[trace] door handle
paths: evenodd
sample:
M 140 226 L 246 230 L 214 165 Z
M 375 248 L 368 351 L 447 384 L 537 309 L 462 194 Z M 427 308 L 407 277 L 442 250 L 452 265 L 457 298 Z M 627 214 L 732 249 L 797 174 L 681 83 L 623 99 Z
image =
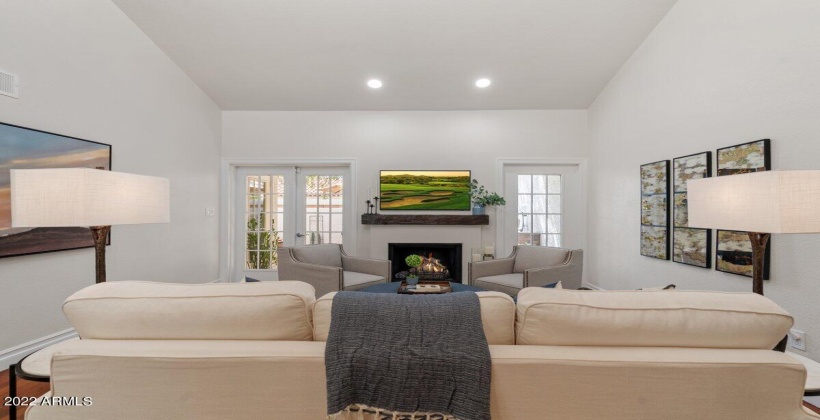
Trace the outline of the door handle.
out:
M 301 233 L 296 233 L 296 236 L 300 238 L 305 237 L 305 235 Z

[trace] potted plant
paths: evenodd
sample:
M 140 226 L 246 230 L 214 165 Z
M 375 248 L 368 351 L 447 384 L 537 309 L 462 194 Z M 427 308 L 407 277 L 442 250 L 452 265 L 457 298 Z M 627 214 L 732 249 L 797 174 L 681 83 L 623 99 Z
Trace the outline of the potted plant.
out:
M 490 206 L 505 205 L 506 203 L 505 199 L 494 192 L 487 191 L 483 185 L 479 185 L 476 179 L 472 179 L 470 186 L 471 187 L 470 196 L 473 203 L 472 214 L 475 215 L 481 215 L 485 213 L 485 207 Z
M 419 267 L 422 263 L 422 257 L 416 254 L 412 254 L 405 258 L 405 263 L 412 269 Z M 417 272 L 412 271 L 407 275 L 406 279 L 407 285 L 414 285 L 418 283 L 419 279 Z

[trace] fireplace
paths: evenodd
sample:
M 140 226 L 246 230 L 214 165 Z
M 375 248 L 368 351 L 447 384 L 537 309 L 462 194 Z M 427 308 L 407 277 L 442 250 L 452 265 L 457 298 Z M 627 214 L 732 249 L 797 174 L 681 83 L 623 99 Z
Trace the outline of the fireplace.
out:
M 388 258 L 392 263 L 391 281 L 403 281 L 410 269 L 405 262 L 406 257 L 414 254 L 423 257 L 423 263 L 418 272 L 419 280 L 447 280 L 461 283 L 462 259 L 462 244 L 458 243 L 388 243 Z

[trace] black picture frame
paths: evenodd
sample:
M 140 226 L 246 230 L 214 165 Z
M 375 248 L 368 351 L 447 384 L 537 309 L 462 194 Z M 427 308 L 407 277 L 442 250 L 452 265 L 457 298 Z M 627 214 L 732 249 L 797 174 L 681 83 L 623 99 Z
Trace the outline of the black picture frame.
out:
M 716 236 L 716 258 L 717 262 L 715 266 L 716 271 L 752 278 L 752 262 L 751 241 L 748 251 L 721 251 L 721 233 L 729 232 L 737 235 L 741 235 L 748 238 L 748 232 L 742 231 L 726 230 L 718 229 Z M 767 244 L 764 259 L 763 280 L 770 280 L 771 245 L 771 240 Z M 730 265 L 725 263 L 730 255 L 733 261 L 729 262 L 733 266 L 741 266 L 748 271 L 748 275 L 738 270 L 733 270 L 725 268 Z M 734 264 L 738 262 L 749 262 L 746 264 Z
M 712 151 L 698 153 L 682 156 L 672 160 L 672 188 L 673 192 L 671 201 L 673 234 L 672 241 L 672 261 L 678 263 L 711 270 L 712 262 L 712 234 L 711 229 L 690 228 L 688 224 L 688 212 L 687 191 L 684 185 L 686 180 L 708 178 L 712 176 Z M 688 254 L 677 251 L 684 246 L 682 242 L 686 236 L 691 241 L 693 237 L 699 238 L 703 251 L 696 254 Z M 685 176 L 681 174 L 679 163 L 693 159 L 698 159 L 698 166 L 694 166 L 694 176 Z
M 645 164 L 640 166 L 641 190 L 640 255 L 663 260 L 670 260 L 670 225 L 669 220 L 670 160 L 664 160 Z
M 727 176 L 772 170 L 771 139 L 761 139 L 718 149 L 716 158 L 717 164 L 717 176 Z M 715 258 L 715 270 L 722 272 L 752 278 L 751 269 L 751 251 L 749 251 L 749 266 L 743 265 L 744 270 L 748 270 L 748 274 L 738 269 L 732 270 L 733 264 L 724 262 L 728 251 L 721 251 L 721 232 L 730 232 L 748 237 L 748 232 L 718 229 L 716 235 Z M 746 149 L 755 150 L 749 147 L 756 145 L 759 149 L 759 158 L 763 161 L 749 162 L 747 158 L 742 156 L 727 156 L 727 153 L 732 153 L 739 150 Z M 763 279 L 768 281 L 770 272 L 771 252 L 771 241 L 768 241 L 764 259 Z M 741 165 L 734 164 L 727 168 L 727 159 L 742 157 L 740 161 Z M 748 242 L 748 249 L 751 250 L 751 240 L 742 238 L 737 239 L 743 242 Z
M 65 160 L 66 156 L 73 156 L 77 153 L 90 153 L 103 151 L 107 158 L 100 157 L 87 161 L 100 163 L 102 158 L 102 166 L 87 166 L 100 169 L 111 170 L 113 158 L 113 149 L 111 145 L 104 143 L 8 123 L 0 122 L 0 147 L 0 152 L 0 165 L 5 161 L 20 160 L 20 156 L 27 156 L 26 163 L 13 165 L 9 163 L 9 168 L 0 170 L 0 211 L 4 211 L 2 204 L 4 199 L 2 190 L 9 186 L 9 169 L 63 168 L 74 167 L 82 167 Z M 86 227 L 66 227 L 64 228 L 36 228 L 0 236 L 0 258 L 7 258 L 19 256 L 41 254 L 94 247 L 93 239 L 90 230 Z M 29 155 L 24 154 L 33 141 L 45 143 L 51 147 L 50 141 L 55 141 L 51 150 L 31 148 L 33 152 Z M 56 156 L 63 156 L 61 163 L 54 162 L 50 165 L 48 161 Z M 62 155 L 49 156 L 48 153 L 54 153 L 64 150 Z M 12 231 L 10 225 L 2 229 Z M 103 146 L 99 148 L 89 147 L 89 145 Z M 106 243 L 110 245 L 110 234 Z M 10 211 L 7 218 L 10 222 Z
M 411 211 L 415 212 L 438 211 L 470 211 L 472 208 L 472 204 L 469 198 L 469 186 L 468 188 L 466 205 L 462 208 L 397 208 L 385 207 L 386 201 L 383 196 L 384 194 L 382 187 L 382 177 L 385 172 L 402 172 L 410 174 L 414 173 L 431 173 L 440 172 L 444 173 L 455 172 L 465 172 L 468 179 L 472 180 L 472 170 L 424 170 L 416 169 L 412 170 L 396 169 L 379 170 L 379 187 L 378 191 L 379 201 L 379 210 L 384 211 Z
M 771 170 L 771 139 L 762 139 L 717 149 L 716 159 L 717 163 L 717 176 L 723 176 L 764 171 Z M 762 147 L 762 166 L 758 165 L 734 168 L 727 168 L 727 162 L 722 157 L 735 150 L 738 150 L 758 144 Z

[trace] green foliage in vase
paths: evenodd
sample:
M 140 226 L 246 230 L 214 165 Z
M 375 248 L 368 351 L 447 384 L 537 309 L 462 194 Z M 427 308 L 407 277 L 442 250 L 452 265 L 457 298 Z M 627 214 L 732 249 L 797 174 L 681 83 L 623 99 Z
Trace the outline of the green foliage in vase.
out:
M 275 219 L 271 219 L 270 230 L 259 230 L 261 216 L 257 217 L 250 217 L 247 224 L 247 240 L 246 249 L 249 250 L 246 261 L 246 269 L 269 269 L 279 264 L 276 252 L 280 240 L 276 231 Z
M 422 258 L 418 255 L 413 254 L 406 257 L 405 261 L 408 266 L 412 268 L 416 268 L 422 264 Z
M 506 205 L 505 199 L 494 192 L 487 191 L 483 185 L 479 185 L 477 179 L 472 179 L 470 186 L 470 196 L 473 202 L 473 203 L 488 206 Z

